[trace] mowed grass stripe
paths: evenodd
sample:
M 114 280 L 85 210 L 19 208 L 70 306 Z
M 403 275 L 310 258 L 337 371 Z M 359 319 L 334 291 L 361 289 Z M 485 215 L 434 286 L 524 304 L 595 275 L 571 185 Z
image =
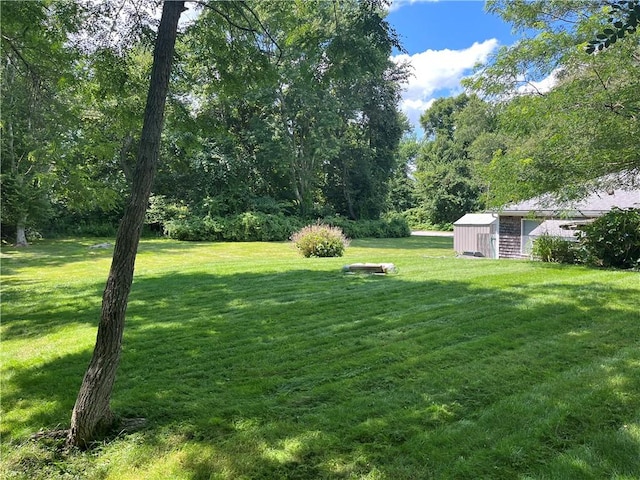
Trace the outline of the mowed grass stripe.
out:
M 119 415 L 147 417 L 148 429 L 115 440 L 90 453 L 55 459 L 55 451 L 26 440 L 33 431 L 66 423 L 93 345 L 107 252 L 89 254 L 88 241 L 36 245 L 30 253 L 11 251 L 9 268 L 3 270 L 12 301 L 3 307 L 3 360 L 3 399 L 3 472 L 23 478 L 262 478 L 380 478 L 639 478 L 640 399 L 639 370 L 638 274 L 521 262 L 453 259 L 450 239 L 356 240 L 342 259 L 302 259 L 288 244 L 192 244 L 154 240 L 143 240 L 128 313 L 122 361 L 112 402 Z M 342 275 L 342 264 L 380 260 L 397 264 L 400 273 L 384 277 Z M 27 300 L 33 285 L 48 295 L 34 305 Z M 35 344 L 37 350 L 17 350 Z M 73 312 L 76 302 L 83 315 Z

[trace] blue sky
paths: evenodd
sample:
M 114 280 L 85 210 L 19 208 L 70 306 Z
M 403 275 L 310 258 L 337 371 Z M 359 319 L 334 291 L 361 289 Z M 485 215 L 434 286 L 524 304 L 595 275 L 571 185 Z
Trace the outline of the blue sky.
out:
M 436 98 L 461 94 L 460 80 L 471 73 L 475 63 L 486 61 L 500 46 L 513 44 L 518 38 L 511 33 L 511 27 L 498 16 L 485 13 L 483 0 L 394 0 L 387 19 L 400 36 L 407 53 L 394 55 L 394 60 L 410 62 L 414 73 L 404 91 L 401 107 L 419 133 L 418 121 L 420 116 Z

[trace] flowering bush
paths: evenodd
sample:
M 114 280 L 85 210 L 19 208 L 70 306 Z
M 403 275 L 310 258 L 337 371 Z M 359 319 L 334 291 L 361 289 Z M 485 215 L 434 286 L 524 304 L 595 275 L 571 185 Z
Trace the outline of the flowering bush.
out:
M 349 246 L 349 241 L 344 235 L 340 228 L 317 223 L 317 224 L 307 226 L 292 235 L 291 239 L 294 244 L 305 257 L 339 257 L 343 255 L 345 248 Z

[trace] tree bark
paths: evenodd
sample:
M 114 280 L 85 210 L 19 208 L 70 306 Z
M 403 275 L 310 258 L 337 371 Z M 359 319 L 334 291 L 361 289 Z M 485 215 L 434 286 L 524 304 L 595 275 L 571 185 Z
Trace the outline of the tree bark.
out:
M 13 122 L 10 120 L 6 122 L 6 129 L 7 133 L 6 137 L 7 141 L 7 148 L 10 161 L 10 171 L 11 175 L 17 176 L 18 168 L 15 152 L 14 141 Z M 15 247 L 25 247 L 29 245 L 26 237 L 26 232 L 27 214 L 19 214 L 16 224 L 16 238 Z M 20 182 L 21 188 L 24 188 L 23 182 Z
M 28 245 L 25 232 L 26 228 L 27 216 L 25 215 L 21 215 L 17 222 L 16 231 L 16 240 L 15 247 L 27 247 Z
M 127 304 L 132 282 L 138 245 L 157 164 L 168 87 L 177 34 L 178 19 L 184 8 L 184 1 L 165 1 L 154 51 L 154 58 L 141 138 L 130 198 L 118 229 L 111 268 L 103 295 L 101 316 L 93 355 L 83 380 L 73 411 L 67 441 L 67 446 L 87 447 L 90 442 L 114 426 L 115 417 L 110 408 L 110 400 L 120 356 Z

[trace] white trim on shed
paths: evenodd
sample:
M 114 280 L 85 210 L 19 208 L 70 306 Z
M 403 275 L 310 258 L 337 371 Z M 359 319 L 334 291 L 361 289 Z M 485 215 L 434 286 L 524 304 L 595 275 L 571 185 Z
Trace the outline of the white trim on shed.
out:
M 498 221 L 498 217 L 496 214 L 488 213 L 475 213 L 473 214 L 466 214 L 462 217 L 453 223 L 454 227 L 456 226 L 483 225 L 483 226 L 490 225 Z

